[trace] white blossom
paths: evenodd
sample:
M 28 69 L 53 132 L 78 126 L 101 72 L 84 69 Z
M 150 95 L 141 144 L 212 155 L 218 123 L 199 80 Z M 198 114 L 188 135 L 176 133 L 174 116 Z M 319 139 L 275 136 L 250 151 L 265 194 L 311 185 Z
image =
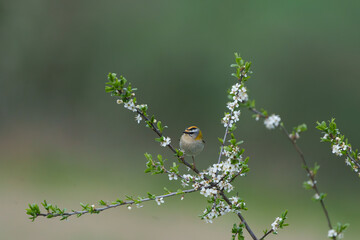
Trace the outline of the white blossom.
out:
M 163 137 L 161 142 L 160 143 L 161 146 L 164 147 L 165 147 L 171 143 L 171 139 L 168 137 Z
M 202 187 L 200 191 L 200 194 L 204 195 L 204 197 L 215 196 L 218 194 L 218 190 L 215 187 L 211 188 Z
M 148 104 L 139 104 L 141 105 L 137 105 L 136 108 L 141 109 L 148 106 L 146 105 Z
M 117 99 L 116 102 L 118 104 L 122 104 L 124 102 L 120 99 Z
M 136 107 L 134 103 L 134 100 L 130 99 L 132 100 L 127 101 L 129 102 L 124 103 L 124 107 L 134 112 L 138 111 L 137 110 Z
M 130 204 L 127 208 L 129 209 L 127 210 L 131 210 L 132 208 Z
M 169 180 L 177 180 L 178 178 L 176 174 L 174 173 L 170 173 L 168 174 Z
M 240 87 L 242 86 L 238 83 L 236 83 L 236 84 L 232 86 L 232 88 L 230 92 L 231 95 L 234 95 L 233 98 L 234 101 L 239 102 L 243 102 L 248 100 L 248 96 L 246 92 L 247 91 L 245 87 Z
M 316 185 L 316 179 L 315 181 L 309 180 L 308 179 L 307 183 L 309 186 L 314 187 L 315 183 Z
M 229 199 L 233 205 L 237 205 L 239 201 L 239 198 L 234 196 L 235 197 L 230 197 Z
M 236 101 L 232 101 L 234 102 L 229 102 L 227 103 L 227 107 L 229 110 L 233 110 L 239 106 L 238 102 Z
M 313 198 L 317 200 L 321 199 L 320 198 L 320 195 L 317 193 L 316 193 Z
M 157 197 L 155 200 L 158 205 L 162 205 L 160 204 L 164 203 L 163 197 Z
M 232 86 L 232 88 L 230 92 L 230 94 L 234 95 L 238 92 L 241 85 L 238 83 L 236 83 L 236 84 Z
M 193 190 L 198 190 L 201 186 L 198 182 L 196 182 L 191 186 L 195 189 Z
M 328 237 L 331 238 L 336 237 L 338 235 L 336 231 L 337 230 L 332 229 L 328 231 Z
M 328 139 L 329 135 L 330 134 L 325 133 L 323 137 L 321 138 L 325 140 Z
M 274 232 L 275 233 L 277 233 L 277 230 L 281 221 L 282 221 L 282 218 L 279 217 L 278 216 L 272 224 L 271 223 L 272 229 Z
M 338 156 L 342 156 L 341 149 L 341 147 L 339 145 L 335 144 L 332 146 L 332 153 Z
M 224 117 L 223 117 L 221 122 L 224 124 L 224 127 L 232 127 L 233 123 L 233 120 L 231 120 L 231 116 L 230 113 L 226 113 Z
M 139 125 L 140 121 L 141 123 L 142 118 L 140 114 L 139 114 L 135 117 L 135 119 Z
M 239 121 L 240 111 L 239 109 L 238 111 L 234 111 L 233 113 L 232 120 L 234 120 L 234 122 L 235 122 Z
M 273 129 L 279 126 L 281 119 L 278 115 L 272 114 L 272 115 L 268 117 L 264 120 L 264 125 L 265 123 L 266 128 L 271 129 Z

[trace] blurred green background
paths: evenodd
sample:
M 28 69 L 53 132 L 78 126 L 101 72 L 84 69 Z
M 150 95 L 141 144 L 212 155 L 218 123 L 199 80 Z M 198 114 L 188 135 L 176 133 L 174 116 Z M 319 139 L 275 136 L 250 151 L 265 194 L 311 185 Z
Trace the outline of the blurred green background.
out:
M 335 117 L 340 128 L 355 148 L 360 145 L 359 107 L 360 1 L 143 1 L 47 1 L 43 0 L 23 1 L 2 0 L 0 5 L 0 200 L 2 204 L 0 218 L 0 238 L 6 239 L 230 239 L 231 225 L 239 220 L 230 215 L 207 225 L 197 217 L 207 205 L 205 199 L 197 194 L 186 195 L 183 201 L 178 198 L 169 199 L 160 207 L 151 201 L 140 209 L 116 208 L 95 216 L 85 216 L 62 222 L 57 219 L 37 219 L 33 224 L 24 213 L 28 203 L 39 203 L 45 199 L 68 209 L 79 209 L 79 202 L 94 203 L 101 199 L 111 201 L 126 195 L 146 195 L 147 190 L 155 194 L 163 193 L 163 187 L 178 189 L 177 183 L 167 181 L 167 176 L 144 175 L 145 163 L 144 152 L 164 154 L 168 159 L 174 160 L 171 154 L 154 141 L 154 133 L 134 122 L 134 115 L 120 106 L 104 90 L 107 72 L 116 72 L 125 76 L 138 90 L 137 95 L 139 103 L 147 103 L 153 113 L 169 127 L 166 131 L 177 147 L 177 140 L 184 129 L 193 123 L 202 129 L 207 143 L 205 151 L 198 157 L 197 166 L 203 169 L 216 161 L 218 152 L 218 137 L 223 136 L 224 129 L 220 122 L 225 110 L 226 91 L 233 83 L 230 65 L 234 60 L 233 52 L 240 52 L 245 59 L 253 62 L 253 75 L 248 84 L 250 98 L 256 99 L 257 106 L 280 115 L 289 129 L 305 121 L 309 129 L 298 142 L 310 164 L 319 163 L 321 167 L 318 177 L 318 185 L 321 191 L 329 194 L 325 201 L 334 225 L 337 221 L 350 223 L 350 228 L 345 234 L 346 239 L 357 239 L 359 235 L 359 189 L 360 181 L 340 159 L 331 154 L 329 145 L 319 142 L 320 133 L 314 128 L 316 121 Z M 249 112 L 243 111 L 238 127 L 237 138 L 243 139 L 251 170 L 247 177 L 237 180 L 235 192 L 244 198 L 249 209 L 244 215 L 258 236 L 285 210 L 289 210 L 289 227 L 269 239 L 326 239 L 328 228 L 320 205 L 311 201 L 313 193 L 302 188 L 302 182 L 307 179 L 298 156 L 281 131 L 266 131 L 262 122 L 255 122 Z

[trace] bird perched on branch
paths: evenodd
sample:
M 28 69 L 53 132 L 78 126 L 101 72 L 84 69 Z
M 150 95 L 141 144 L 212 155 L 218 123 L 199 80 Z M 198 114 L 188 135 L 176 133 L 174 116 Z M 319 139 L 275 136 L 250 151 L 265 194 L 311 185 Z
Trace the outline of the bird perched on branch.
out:
M 205 142 L 203 139 L 203 136 L 201 131 L 198 127 L 194 126 L 189 126 L 183 133 L 183 134 L 180 139 L 180 149 L 184 151 L 185 155 L 190 156 L 192 157 L 193 161 L 193 168 L 195 168 L 195 156 L 199 154 L 204 148 Z

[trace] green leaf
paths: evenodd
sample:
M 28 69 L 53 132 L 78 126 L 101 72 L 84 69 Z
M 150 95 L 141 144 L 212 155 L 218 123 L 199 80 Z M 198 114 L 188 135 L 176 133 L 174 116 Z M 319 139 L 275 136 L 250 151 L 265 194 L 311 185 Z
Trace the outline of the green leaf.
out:
M 157 198 L 156 197 L 156 195 L 154 195 L 148 192 L 147 195 L 148 193 L 148 198 L 153 199 Z
M 161 134 L 163 131 L 162 122 L 160 121 L 158 121 L 157 124 L 157 126 Z
M 183 190 L 179 189 L 178 188 L 176 195 L 183 194 L 184 194 Z
M 164 190 L 167 194 L 172 192 L 165 187 L 163 188 Z
M 162 155 L 158 154 L 157 157 L 158 159 L 160 164 L 163 165 L 164 165 L 164 161 L 163 160 Z

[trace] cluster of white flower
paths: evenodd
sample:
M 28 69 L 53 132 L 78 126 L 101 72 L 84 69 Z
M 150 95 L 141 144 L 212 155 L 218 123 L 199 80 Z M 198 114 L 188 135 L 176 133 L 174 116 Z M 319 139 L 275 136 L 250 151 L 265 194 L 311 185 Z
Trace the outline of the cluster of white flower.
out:
M 216 187 L 209 188 L 203 187 L 202 187 L 200 191 L 200 195 L 201 194 L 205 197 L 213 197 L 217 196 L 219 192 Z
M 264 121 L 264 123 L 267 129 L 274 129 L 279 126 L 281 119 L 278 115 L 272 114 L 271 116 L 267 117 Z
M 128 102 L 124 103 L 124 107 L 127 109 L 128 109 L 133 112 L 136 112 L 137 110 L 136 105 L 135 107 L 135 103 L 136 103 L 134 99 L 130 99 Z
M 277 231 L 279 227 L 280 223 L 283 219 L 279 217 L 278 216 L 272 224 L 271 223 L 272 229 L 274 232 L 275 233 L 277 233 Z
M 311 181 L 313 180 L 309 180 L 305 183 L 307 183 L 307 185 L 313 188 L 317 182 L 315 181 L 317 180 Z
M 328 238 L 333 238 L 335 237 L 337 239 L 342 239 L 344 238 L 344 234 L 342 233 L 339 234 L 336 230 L 332 229 L 328 231 Z
M 177 180 L 178 178 L 177 174 L 171 172 L 171 173 L 168 174 L 169 180 Z
M 338 156 L 342 156 L 343 155 L 342 151 L 352 150 L 351 149 L 351 147 L 341 140 L 342 139 L 338 137 L 334 137 L 336 138 L 331 140 L 333 145 L 332 146 L 332 153 Z M 325 138 L 325 137 L 326 136 L 322 137 Z
M 320 195 L 317 193 L 312 197 L 316 200 L 319 200 L 320 199 Z
M 240 120 L 239 119 L 240 114 L 240 110 L 236 111 L 235 110 L 238 106 L 239 108 L 239 103 L 244 102 L 248 100 L 248 96 L 246 92 L 246 88 L 237 82 L 236 84 L 232 86 L 230 93 L 233 99 L 233 101 L 227 103 L 227 108 L 232 111 L 230 112 L 232 113 L 225 113 L 225 115 L 222 119 L 222 123 L 224 124 L 224 127 L 232 127 L 234 123 L 235 123 Z
M 160 204 L 164 203 L 163 197 L 157 197 L 155 200 L 158 205 L 162 205 Z
M 348 155 L 347 156 L 345 160 L 345 163 L 352 168 L 352 170 L 360 176 L 360 172 L 359 165 L 355 162 L 360 160 L 359 155 L 357 159 L 355 156 L 355 160 L 350 156 L 354 156 L 352 150 L 351 145 L 346 143 L 343 139 L 344 139 L 344 136 L 341 136 L 339 131 L 337 130 L 334 137 L 332 137 L 327 133 L 325 133 L 323 137 L 321 139 L 324 141 L 331 141 L 332 153 L 338 156 Z M 340 135 L 341 137 L 338 136 Z
M 125 108 L 133 112 L 137 112 L 137 109 L 142 109 L 147 108 L 147 104 L 134 105 L 136 104 L 136 100 L 133 98 L 126 102 L 125 104 L 122 99 L 117 99 L 116 102 L 118 104 L 122 104 L 124 103 L 124 105 Z M 136 120 L 138 124 L 142 121 L 142 117 L 139 113 L 136 117 L 135 115 L 135 122 Z M 156 120 L 153 121 L 156 122 Z
M 235 205 L 235 208 L 241 209 L 245 207 L 245 202 L 242 201 L 242 199 L 241 201 L 239 197 L 237 197 L 233 196 L 235 197 L 230 197 L 229 199 L 231 202 L 234 207 Z
M 237 146 L 236 146 L 230 145 L 232 146 L 227 146 L 230 148 L 225 148 L 223 151 L 223 155 L 227 157 L 227 159 L 231 160 L 234 159 L 242 160 L 242 156 L 240 154 L 240 148 Z
M 231 115 L 231 113 L 225 113 L 225 115 L 222 119 L 221 121 L 224 125 L 224 127 L 232 127 L 234 123 L 237 123 L 235 122 L 239 121 L 239 117 L 241 112 L 240 111 L 240 110 L 236 111 L 233 111 Z
M 328 231 L 328 237 L 330 238 L 337 237 L 338 234 L 337 234 L 336 230 L 332 229 Z
M 210 223 L 214 222 L 212 220 L 220 216 L 222 216 L 226 214 L 227 213 L 232 211 L 231 207 L 224 202 L 222 201 L 220 201 L 219 204 L 218 204 L 209 211 L 210 210 L 206 209 L 204 211 L 203 221 L 204 219 L 206 223 Z
M 353 171 L 359 174 L 359 178 L 360 176 L 360 172 L 358 166 L 355 164 L 354 164 L 353 160 L 352 162 L 348 156 L 345 160 L 345 163 L 353 169 Z
M 141 104 L 136 106 L 138 109 L 142 109 L 148 106 L 146 105 L 148 104 Z
M 163 147 L 167 147 L 165 146 L 170 145 L 171 141 L 171 138 L 169 137 L 162 137 L 162 142 L 161 140 L 160 145 Z
M 183 176 L 182 174 L 182 178 L 181 182 L 183 187 L 184 187 L 188 186 L 191 181 L 194 181 L 194 177 L 192 175 L 188 174 L 184 174 Z
M 233 100 L 237 102 L 244 102 L 248 100 L 248 96 L 246 92 L 247 92 L 246 88 L 245 87 L 238 83 L 234 84 L 236 85 L 233 85 L 231 90 L 230 93 L 233 97 Z

